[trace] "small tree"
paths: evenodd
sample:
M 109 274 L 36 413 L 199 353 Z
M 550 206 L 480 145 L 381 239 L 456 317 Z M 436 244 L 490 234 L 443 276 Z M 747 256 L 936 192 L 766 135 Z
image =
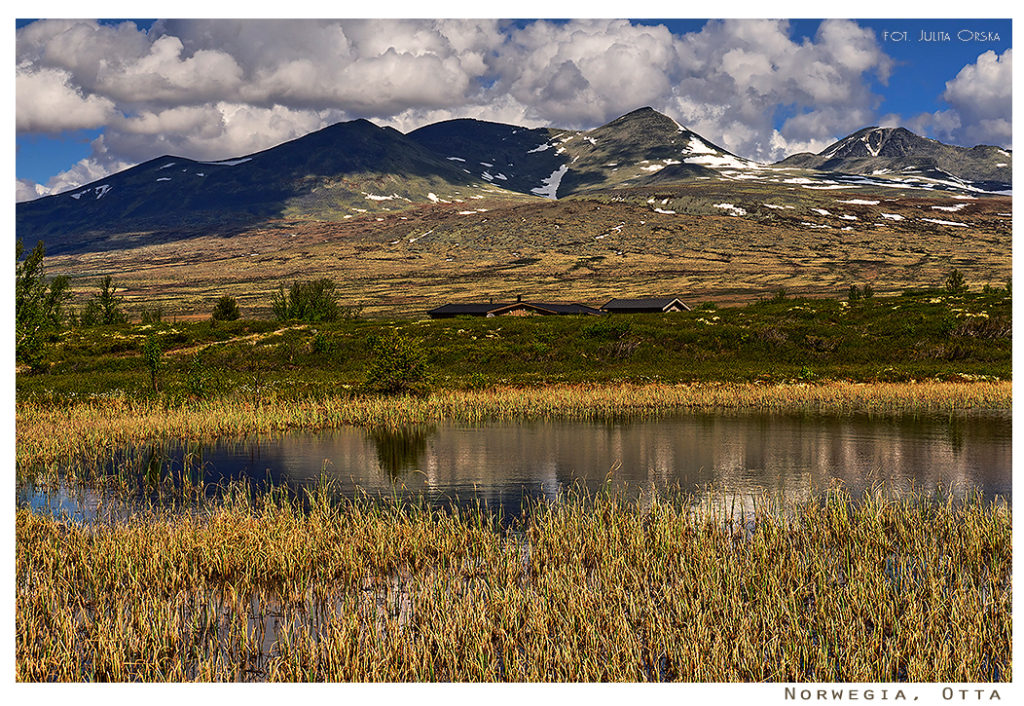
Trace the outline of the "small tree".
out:
M 953 294 L 961 294 L 969 290 L 963 276 L 958 270 L 954 268 L 950 272 L 945 282 L 945 288 L 948 293 Z
M 64 304 L 70 296 L 68 278 L 61 276 L 46 282 L 43 269 L 44 245 L 41 240 L 29 255 L 22 261 L 23 245 L 19 239 L 16 243 L 15 319 L 16 346 L 15 351 L 17 360 L 36 368 L 43 365 L 43 351 L 46 337 L 63 325 L 65 319 Z
M 80 317 L 82 324 L 88 326 L 101 324 L 106 325 L 124 323 L 126 318 L 121 308 L 123 298 L 115 294 L 116 288 L 111 276 L 107 275 L 100 281 L 99 291 L 87 304 Z
M 154 335 L 147 336 L 142 348 L 143 359 L 146 367 L 150 374 L 152 388 L 153 392 L 158 392 L 158 374 L 161 367 L 162 348 L 158 340 Z
M 428 391 L 431 377 L 424 353 L 421 348 L 408 339 L 395 333 L 388 333 L 375 338 L 371 343 L 373 357 L 366 375 L 365 386 L 368 390 L 384 394 L 423 394 Z
M 867 299 L 873 297 L 874 293 L 872 285 L 870 283 L 866 283 L 863 287 L 862 294 L 863 298 Z
M 236 299 L 228 295 L 223 295 L 218 301 L 212 313 L 212 319 L 215 321 L 233 321 L 240 318 L 240 312 Z
M 315 280 L 295 281 L 286 293 L 283 284 L 273 296 L 272 309 L 276 318 L 281 321 L 292 320 L 311 322 L 332 322 L 339 318 L 338 296 L 335 290 L 335 282 L 328 277 Z
M 848 296 L 848 300 L 852 302 L 860 299 L 861 295 L 860 291 L 855 284 L 851 284 L 849 289 Z

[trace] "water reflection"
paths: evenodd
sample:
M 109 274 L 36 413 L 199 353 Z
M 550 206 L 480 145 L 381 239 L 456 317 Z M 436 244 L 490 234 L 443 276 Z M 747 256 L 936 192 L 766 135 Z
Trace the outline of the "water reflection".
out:
M 410 471 L 419 470 L 426 452 L 428 438 L 436 433 L 436 427 L 411 426 L 396 429 L 390 428 L 373 428 L 365 433 L 375 446 L 379 468 L 394 482 Z
M 676 488 L 699 491 L 709 486 L 746 497 L 764 492 L 795 499 L 806 498 L 839 480 L 856 493 L 879 481 L 895 489 L 981 491 L 987 498 L 1011 493 L 1011 414 L 1007 412 L 972 412 L 950 417 L 869 418 L 743 414 L 692 415 L 651 421 L 593 423 L 560 421 L 508 424 L 419 426 L 396 430 L 346 428 L 324 433 L 294 433 L 273 437 L 218 442 L 201 448 L 193 444 L 157 446 L 145 450 L 149 456 L 135 466 L 148 479 L 201 473 L 207 483 L 246 479 L 300 487 L 315 484 L 325 472 L 346 493 L 423 495 L 436 502 L 477 503 L 515 515 L 526 498 L 552 498 L 576 483 L 593 490 L 609 486 L 637 496 L 644 490 Z M 38 491 L 20 488 L 19 499 L 30 503 Z M 61 507 L 81 507 L 62 496 Z

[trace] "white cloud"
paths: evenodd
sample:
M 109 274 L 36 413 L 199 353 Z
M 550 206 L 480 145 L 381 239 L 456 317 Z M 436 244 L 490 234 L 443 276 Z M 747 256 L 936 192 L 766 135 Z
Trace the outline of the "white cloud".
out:
M 963 67 L 956 76 L 945 84 L 945 90 L 940 97 L 952 106 L 943 110 L 916 115 L 906 121 L 908 129 L 950 143 L 971 147 L 980 144 L 990 144 L 1008 148 L 1012 147 L 1012 50 L 1007 49 L 1001 56 L 990 50 L 980 55 L 976 61 Z
M 42 20 L 17 30 L 18 129 L 29 132 L 55 132 L 82 127 L 104 127 L 102 150 L 46 185 L 52 189 L 118 164 L 135 163 L 167 153 L 201 159 L 220 159 L 257 151 L 338 121 L 363 116 L 405 131 L 439 120 L 465 116 L 530 126 L 593 127 L 643 105 L 651 105 L 739 155 L 764 160 L 780 159 L 797 146 L 823 145 L 869 123 L 879 99 L 869 88 L 871 74 L 885 81 L 892 65 L 870 31 L 846 20 L 826 20 L 812 39 L 794 41 L 785 21 L 732 20 L 708 22 L 699 32 L 675 36 L 664 26 L 634 25 L 624 20 L 575 20 L 565 23 L 541 21 L 518 26 L 491 20 L 161 20 L 146 33 L 129 22 L 112 26 L 90 21 Z M 782 105 L 795 114 L 775 131 L 775 113 Z
M 46 188 L 27 179 L 16 179 L 16 202 L 32 200 L 40 197 L 46 195 Z
M 1008 49 L 1000 56 L 991 50 L 980 55 L 975 63 L 966 65 L 954 79 L 946 83 L 946 89 L 942 96 L 958 114 L 960 125 L 953 133 L 965 144 L 989 143 L 1009 147 L 1012 142 L 1011 116 L 1012 68 L 1012 50 Z
M 55 133 L 63 131 L 101 127 L 114 113 L 114 103 L 110 99 L 94 95 L 85 95 L 72 84 L 72 75 L 66 71 L 46 68 L 22 70 L 20 66 L 16 78 L 16 126 L 18 131 L 27 132 Z

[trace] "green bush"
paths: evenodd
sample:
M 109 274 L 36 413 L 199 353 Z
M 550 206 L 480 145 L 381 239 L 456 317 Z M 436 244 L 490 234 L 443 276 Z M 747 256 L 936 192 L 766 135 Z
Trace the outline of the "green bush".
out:
M 156 307 L 144 309 L 141 314 L 141 323 L 146 324 L 151 324 L 162 323 L 163 319 L 163 310 L 162 306 L 158 305 Z
M 335 290 L 335 282 L 328 277 L 315 280 L 295 281 L 286 293 L 283 284 L 273 296 L 272 309 L 276 318 L 280 321 L 294 320 L 309 322 L 333 322 L 339 318 L 340 312 L 337 300 L 338 296 Z
M 964 276 L 956 269 L 952 269 L 949 274 L 945 282 L 945 288 L 948 293 L 953 294 L 962 294 L 968 290 Z
M 45 367 L 44 347 L 47 336 L 61 328 L 65 320 L 64 304 L 70 296 L 68 278 L 57 277 L 47 283 L 43 271 L 44 246 L 41 240 L 29 255 L 22 261 L 23 245 L 19 239 L 16 244 L 15 318 L 16 322 L 16 360 L 28 364 L 34 369 Z
M 384 394 L 424 394 L 430 390 L 431 376 L 423 349 L 412 341 L 396 333 L 388 332 L 371 339 L 371 360 L 363 386 L 369 391 Z
M 212 319 L 215 321 L 233 321 L 240 318 L 240 311 L 236 300 L 232 297 L 228 295 L 223 295 L 218 301 L 212 313 Z
M 81 325 L 86 326 L 120 324 L 126 322 L 126 318 L 121 308 L 123 298 L 115 294 L 116 288 L 111 276 L 107 275 L 99 282 L 99 291 L 87 304 L 80 317 Z
M 162 366 L 162 348 L 156 336 L 151 335 L 146 337 L 142 347 L 142 354 L 145 365 L 150 375 L 153 393 L 158 391 L 158 375 L 159 371 Z

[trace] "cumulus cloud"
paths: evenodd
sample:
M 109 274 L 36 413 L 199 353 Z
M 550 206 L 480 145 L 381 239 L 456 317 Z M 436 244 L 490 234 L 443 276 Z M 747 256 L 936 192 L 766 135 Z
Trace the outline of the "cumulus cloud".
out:
M 44 187 L 30 180 L 20 178 L 16 180 L 16 202 L 28 201 L 38 198 L 47 194 L 48 190 Z
M 200 159 L 222 159 L 261 150 L 341 120 L 363 117 L 407 131 L 434 121 L 466 116 L 531 126 L 594 127 L 643 105 L 650 105 L 734 152 L 766 162 L 829 142 L 869 123 L 880 99 L 869 89 L 872 75 L 885 82 L 892 65 L 869 30 L 847 20 L 825 20 L 813 38 L 794 40 L 785 21 L 732 20 L 708 22 L 700 31 L 675 36 L 664 26 L 634 25 L 624 20 L 537 21 L 521 26 L 493 20 L 165 20 L 144 32 L 130 22 L 111 26 L 90 21 L 42 20 L 17 30 L 18 131 L 51 133 L 84 127 L 104 127 L 103 139 L 85 161 L 47 183 L 48 191 L 73 187 L 76 179 L 101 178 L 104 171 L 169 153 Z M 951 103 L 967 95 L 955 85 L 947 90 Z M 775 119 L 782 105 L 789 118 L 776 130 Z
M 990 144 L 1008 148 L 1012 147 L 1012 50 L 1007 49 L 1001 56 L 990 50 L 980 55 L 975 62 L 964 66 L 952 80 L 946 82 L 941 98 L 951 106 L 947 109 L 916 115 L 906 121 L 906 126 L 913 131 L 930 135 L 940 140 L 970 147 L 980 144 Z
M 16 74 L 16 128 L 20 132 L 58 133 L 62 131 L 100 127 L 113 116 L 115 108 L 114 102 L 105 97 L 94 95 L 84 95 L 72 82 L 72 75 L 67 71 L 47 68 L 35 69 L 27 67 Z
M 965 143 L 992 143 L 1003 146 L 1010 146 L 1012 139 L 1011 119 L 1012 63 L 1012 50 L 1007 49 L 1001 56 L 990 50 L 979 56 L 976 62 L 965 66 L 954 79 L 946 83 L 946 89 L 942 96 L 958 114 L 960 125 L 954 132 Z

